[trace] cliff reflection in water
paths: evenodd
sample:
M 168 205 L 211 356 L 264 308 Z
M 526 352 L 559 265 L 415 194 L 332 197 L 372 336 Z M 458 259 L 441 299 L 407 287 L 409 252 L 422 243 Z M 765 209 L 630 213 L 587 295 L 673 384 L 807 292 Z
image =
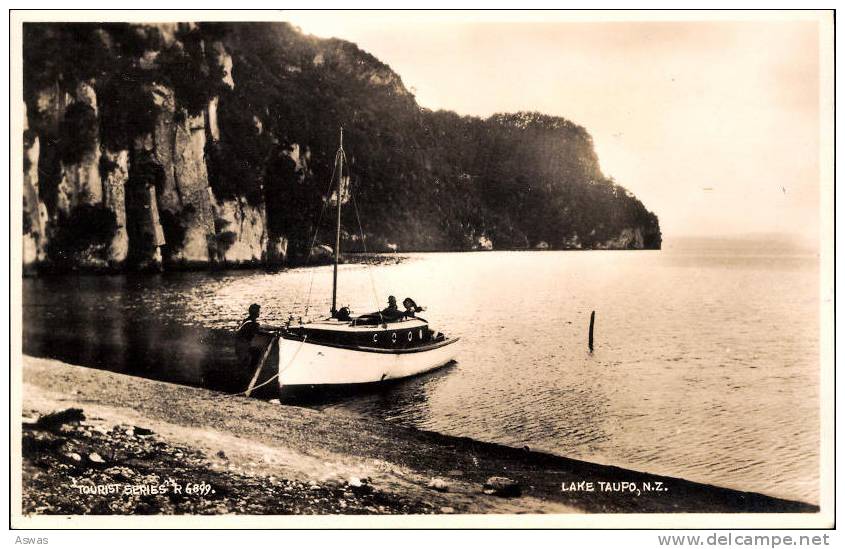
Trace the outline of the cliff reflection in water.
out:
M 248 382 L 248 375 L 238 363 L 234 352 L 232 331 L 184 323 L 184 300 L 173 299 L 174 294 L 165 290 L 190 287 L 194 272 L 164 275 L 49 277 L 25 280 L 25 294 L 23 346 L 25 353 L 58 359 L 70 363 L 166 381 L 231 392 L 243 390 Z

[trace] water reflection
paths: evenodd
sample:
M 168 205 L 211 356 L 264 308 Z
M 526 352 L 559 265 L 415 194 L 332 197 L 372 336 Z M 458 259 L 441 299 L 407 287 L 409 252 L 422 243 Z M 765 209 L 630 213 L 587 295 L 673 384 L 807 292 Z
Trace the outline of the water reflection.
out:
M 23 346 L 26 353 L 133 375 L 226 391 L 243 390 L 245 373 L 239 366 L 232 347 L 232 331 L 187 325 L 181 322 L 180 300 L 165 300 L 168 314 L 161 314 L 163 305 L 159 291 L 174 281 L 161 275 L 149 276 L 103 276 L 49 277 L 25 280 L 25 294 Z
M 719 249 L 715 252 L 500 252 L 469 254 L 417 254 L 409 262 L 372 269 L 375 285 L 364 265 L 341 265 L 339 303 L 361 313 L 379 308 L 387 294 L 410 296 L 426 307 L 433 328 L 460 337 L 457 365 L 372 392 L 320 402 L 318 407 L 350 410 L 403 425 L 555 453 L 785 497 L 818 501 L 819 391 L 818 260 L 813 255 L 766 255 Z M 331 295 L 330 267 L 270 272 L 252 271 L 97 277 L 75 276 L 24 280 L 24 352 L 88 366 L 232 392 L 243 391 L 252 375 L 238 366 L 231 335 L 251 302 L 262 303 L 263 322 L 280 324 L 289 314 L 304 315 L 309 290 L 312 316 L 327 312 Z M 592 310 L 596 310 L 595 353 L 587 353 L 587 327 Z M 374 296 L 373 286 L 386 293 Z

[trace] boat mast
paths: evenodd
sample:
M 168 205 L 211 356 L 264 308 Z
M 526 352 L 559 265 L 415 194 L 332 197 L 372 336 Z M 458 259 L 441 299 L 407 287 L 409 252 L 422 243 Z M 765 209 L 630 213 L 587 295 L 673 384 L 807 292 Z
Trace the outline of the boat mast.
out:
M 343 147 L 343 129 L 341 125 L 340 130 L 340 139 L 336 162 L 338 166 L 337 206 L 336 233 L 336 239 L 334 253 L 333 280 L 332 301 L 331 313 L 332 317 L 336 316 L 337 311 L 336 304 L 338 266 L 340 250 L 341 218 L 342 198 L 343 176 L 343 160 L 344 156 Z

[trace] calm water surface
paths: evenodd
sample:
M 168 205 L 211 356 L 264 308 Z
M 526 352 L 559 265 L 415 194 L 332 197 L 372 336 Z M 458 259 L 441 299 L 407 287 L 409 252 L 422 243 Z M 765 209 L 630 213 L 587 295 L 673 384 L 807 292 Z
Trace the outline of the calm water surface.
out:
M 419 428 L 552 452 L 557 454 L 818 503 L 819 391 L 818 261 L 815 255 L 711 243 L 671 247 L 660 252 L 502 252 L 451 254 L 413 254 L 402 264 L 374 266 L 341 265 L 339 301 L 359 312 L 374 310 L 390 293 L 426 305 L 432 327 L 462 338 L 456 364 L 436 373 L 399 384 L 387 390 L 319 405 L 325 408 L 341 408 Z M 330 266 L 281 272 L 179 273 L 153 276 L 57 277 L 24 280 L 24 352 L 89 366 L 230 391 L 242 391 L 250 375 L 239 370 L 231 346 L 231 332 L 251 302 L 261 302 L 266 323 L 281 323 L 288 314 L 305 315 L 309 286 L 312 290 L 308 314 L 316 317 L 329 309 L 331 280 Z M 596 310 L 595 352 L 586 350 L 590 311 Z

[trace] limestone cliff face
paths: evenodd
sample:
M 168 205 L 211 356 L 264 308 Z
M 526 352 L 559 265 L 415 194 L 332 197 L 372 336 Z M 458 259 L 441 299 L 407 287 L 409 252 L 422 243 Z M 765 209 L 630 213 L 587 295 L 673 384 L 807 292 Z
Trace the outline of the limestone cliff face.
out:
M 35 23 L 24 26 L 24 101 L 27 114 L 23 153 L 24 265 L 29 273 L 38 269 L 149 270 L 283 264 L 306 257 L 332 168 L 339 124 L 346 128 L 344 141 L 370 251 L 560 248 L 660 248 L 659 221 L 634 196 L 602 173 L 588 131 L 567 120 L 538 113 L 498 114 L 482 119 L 422 109 L 394 70 L 348 41 L 310 37 L 284 23 L 173 23 L 154 25 Z M 356 234 L 344 234 L 344 250 L 362 249 Z M 346 208 L 345 227 L 355 226 L 352 208 Z
M 148 39 L 159 46 L 139 52 L 129 65 L 139 83 L 127 89 L 109 87 L 108 78 L 81 80 L 69 90 L 66 82 L 55 80 L 26 98 L 25 108 L 30 105 L 37 123 L 26 126 L 24 154 L 24 265 L 30 273 L 39 265 L 61 268 L 154 270 L 190 267 L 251 265 L 261 263 L 267 255 L 266 213 L 263 204 L 255 204 L 238 197 L 217 201 L 210 187 L 206 153 L 207 143 L 220 140 L 217 89 L 235 89 L 232 58 L 221 41 L 181 41 L 196 27 L 167 24 L 134 29 L 138 37 Z M 215 73 L 206 84 L 210 93 L 204 108 L 190 112 L 179 89 L 155 77 L 169 56 L 184 56 L 191 47 L 194 62 L 199 59 L 201 74 Z M 91 211 L 103 212 L 100 227 L 79 229 L 104 231 L 81 249 L 61 249 L 74 233 L 70 225 L 77 224 Z M 120 134 L 105 141 L 101 138 L 101 125 L 113 132 L 128 120 L 134 121 Z M 49 174 L 48 202 L 44 202 L 38 172 Z M 107 48 L 117 47 L 107 33 L 98 33 Z M 103 119 L 100 93 L 111 107 Z M 52 257 L 47 250 L 51 235 L 57 238 Z M 40 151 L 45 138 L 51 146 L 46 157 Z M 114 96 L 117 91 L 130 97 Z
M 235 89 L 235 83 L 232 75 L 233 65 L 233 61 L 231 56 L 221 41 L 213 41 L 209 48 L 211 62 L 218 68 L 221 84 L 231 89 Z
M 180 252 L 183 261 L 190 263 L 207 263 L 214 248 L 215 229 L 212 205 L 209 195 L 210 189 L 204 155 L 205 147 L 205 116 L 201 114 L 193 117 L 183 112 L 182 121 L 175 126 L 174 149 L 176 153 L 174 160 L 174 175 L 180 199 L 180 214 L 185 221 L 186 231 Z
M 48 220 L 46 208 L 39 196 L 39 187 L 38 166 L 40 151 L 39 137 L 29 130 L 29 125 L 24 104 L 24 167 L 23 190 L 23 262 L 25 271 L 31 271 L 39 263 L 45 261 L 47 240 L 46 229 Z
M 640 227 L 628 228 L 623 229 L 619 235 L 614 238 L 609 239 L 597 245 L 597 249 L 614 249 L 618 250 L 633 249 L 641 250 L 645 248 L 644 242 L 645 242 L 642 229 Z
M 126 185 L 129 175 L 129 150 L 116 151 L 104 150 L 102 154 L 103 180 L 103 202 L 106 208 L 114 214 L 116 225 L 116 230 L 108 246 L 107 263 L 114 268 L 121 268 L 128 257 L 129 243 L 127 230 L 126 201 Z
M 69 127 L 63 137 L 78 140 L 78 154 L 73 158 L 64 158 L 61 163 L 61 179 L 58 186 L 58 211 L 65 215 L 69 215 L 72 209 L 81 204 L 97 204 L 102 202 L 103 195 L 99 167 L 101 154 L 97 116 L 97 94 L 89 83 L 83 82 L 77 86 L 75 96 L 65 112 L 64 123 Z M 72 124 L 71 113 L 74 119 Z
M 217 252 L 216 260 L 218 264 L 229 265 L 257 265 L 262 263 L 266 256 L 267 240 L 265 225 L 266 214 L 263 207 L 250 205 L 245 199 L 241 198 L 236 200 L 225 200 L 218 202 L 214 202 L 215 221 L 217 238 L 216 248 Z
M 140 161 L 129 166 L 129 182 L 125 188 L 125 207 L 127 214 L 127 234 L 129 242 L 128 256 L 132 267 L 143 270 L 160 270 L 163 264 L 162 247 L 166 242 L 160 220 L 160 215 L 155 184 L 146 177 L 147 165 Z M 143 160 L 144 156 L 136 152 L 135 157 Z
M 214 260 L 217 265 L 231 266 L 259 265 L 266 259 L 267 251 L 266 211 L 263 204 L 252 204 L 242 196 L 217 199 L 209 186 L 206 193 L 209 200 L 213 217 L 213 240 Z M 223 44 L 216 40 L 209 47 L 211 61 L 219 76 L 218 86 L 222 89 L 234 90 L 235 84 L 232 74 L 233 61 Z M 214 95 L 209 101 L 204 112 L 205 118 L 204 147 L 206 139 L 211 146 L 220 147 L 221 133 L 218 115 L 219 95 Z
M 213 245 L 215 236 L 213 215 L 208 193 L 209 187 L 204 155 L 205 147 L 205 113 L 192 117 L 183 109 L 177 109 L 173 89 L 162 85 L 148 86 L 147 92 L 155 108 L 153 129 L 136 139 L 136 156 L 142 156 L 149 159 L 161 177 L 158 182 L 157 199 L 159 216 L 164 235 L 164 241 L 161 245 L 164 255 L 163 260 L 169 266 L 206 266 L 212 258 L 209 249 Z

